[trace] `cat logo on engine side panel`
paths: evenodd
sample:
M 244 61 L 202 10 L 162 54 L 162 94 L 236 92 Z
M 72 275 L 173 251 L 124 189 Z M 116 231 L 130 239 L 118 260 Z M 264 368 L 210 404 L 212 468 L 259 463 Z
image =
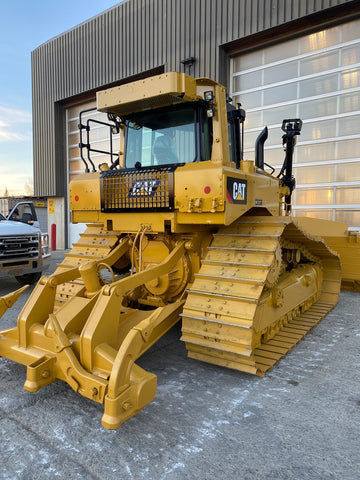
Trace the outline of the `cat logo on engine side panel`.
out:
M 240 179 L 231 177 L 227 177 L 227 190 L 226 194 L 228 202 L 232 204 L 247 204 L 247 180 Z
M 129 192 L 129 197 L 149 196 L 150 197 L 154 196 L 159 185 L 159 180 L 142 180 L 140 181 L 136 181 L 133 183 L 131 188 Z

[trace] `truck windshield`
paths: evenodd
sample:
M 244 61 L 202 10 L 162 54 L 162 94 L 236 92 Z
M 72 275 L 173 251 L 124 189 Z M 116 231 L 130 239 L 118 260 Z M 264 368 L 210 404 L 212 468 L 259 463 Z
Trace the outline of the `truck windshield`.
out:
M 203 114 L 203 110 L 199 104 L 187 104 L 167 107 L 160 110 L 152 110 L 131 115 L 126 121 L 125 162 L 126 168 L 134 168 L 151 166 L 188 163 L 210 158 L 209 147 L 204 149 L 204 128 L 208 131 L 208 127 L 204 127 L 204 122 L 208 123 Z M 209 144 L 208 135 L 207 136 L 207 144 Z

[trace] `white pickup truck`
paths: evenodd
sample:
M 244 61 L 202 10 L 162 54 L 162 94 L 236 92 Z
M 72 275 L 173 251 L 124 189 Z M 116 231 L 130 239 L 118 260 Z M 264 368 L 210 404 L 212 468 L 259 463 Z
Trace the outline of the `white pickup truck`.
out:
M 6 219 L 0 212 L 0 273 L 7 273 L 15 277 L 20 284 L 30 284 L 39 280 L 43 271 L 47 269 L 50 263 L 50 256 L 49 239 L 48 234 L 41 232 L 35 209 L 31 202 L 19 202 L 10 212 Z

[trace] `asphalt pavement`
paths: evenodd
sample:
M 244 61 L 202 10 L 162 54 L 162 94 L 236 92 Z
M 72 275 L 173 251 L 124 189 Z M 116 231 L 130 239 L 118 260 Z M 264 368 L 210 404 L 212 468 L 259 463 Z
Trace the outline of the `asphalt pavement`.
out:
M 360 478 L 360 294 L 342 291 L 337 307 L 264 378 L 257 377 L 188 359 L 184 345 L 180 340 L 180 324 L 176 326 L 137 362 L 158 377 L 158 389 L 154 401 L 114 432 L 101 427 L 103 407 L 77 394 L 66 384 L 59 381 L 31 394 L 23 389 L 27 368 L 4 358 L 0 358 L 0 479 L 72 479 L 221 480 L 292 480 L 323 479 L 356 480 Z M 1 329 L 15 326 L 17 317 L 30 292 L 28 290 L 1 319 Z M 17 282 L 8 276 L 0 279 L 0 296 L 18 288 Z M 55 263 L 62 260 L 64 252 L 54 252 L 49 273 L 55 269 Z

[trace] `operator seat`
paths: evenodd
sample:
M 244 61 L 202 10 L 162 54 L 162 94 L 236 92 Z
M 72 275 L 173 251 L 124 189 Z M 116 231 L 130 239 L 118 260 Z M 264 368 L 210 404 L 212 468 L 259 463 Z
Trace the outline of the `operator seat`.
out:
M 179 161 L 176 151 L 175 143 L 172 140 L 169 135 L 165 134 L 157 137 L 154 143 L 153 151 L 158 165 L 164 165 L 169 164 L 178 163 Z

